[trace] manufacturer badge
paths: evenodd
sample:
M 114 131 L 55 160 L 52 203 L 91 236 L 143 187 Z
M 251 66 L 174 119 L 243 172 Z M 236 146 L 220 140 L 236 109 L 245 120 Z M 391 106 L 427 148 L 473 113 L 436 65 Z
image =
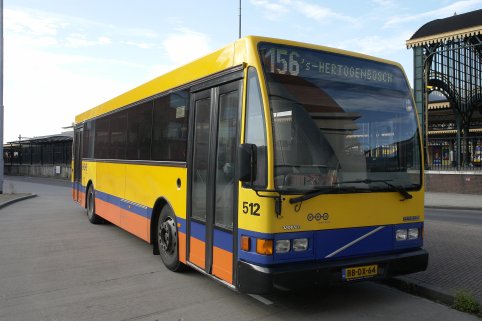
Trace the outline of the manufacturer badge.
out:
M 324 222 L 328 221 L 330 216 L 329 214 L 325 212 L 326 213 L 309 213 L 307 216 L 307 220 L 311 222 L 312 221 L 314 220 L 318 222 Z

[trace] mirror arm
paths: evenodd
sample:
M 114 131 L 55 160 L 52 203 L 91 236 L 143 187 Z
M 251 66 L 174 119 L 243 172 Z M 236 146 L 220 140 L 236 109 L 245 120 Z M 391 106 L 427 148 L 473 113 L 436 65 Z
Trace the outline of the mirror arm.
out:
M 275 211 L 277 218 L 280 218 L 282 213 L 282 201 L 284 200 L 280 191 L 276 190 L 260 190 L 254 189 L 255 193 L 256 192 L 257 197 L 270 198 L 274 199 L 275 203 Z M 276 193 L 279 195 L 266 195 L 260 194 L 260 192 L 272 193 Z

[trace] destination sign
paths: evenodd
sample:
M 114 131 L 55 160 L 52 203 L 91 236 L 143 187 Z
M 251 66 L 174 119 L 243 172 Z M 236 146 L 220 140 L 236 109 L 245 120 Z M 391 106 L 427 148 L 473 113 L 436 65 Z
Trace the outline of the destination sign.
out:
M 269 73 L 295 76 L 307 78 L 313 78 L 336 81 L 352 82 L 367 85 L 393 88 L 406 89 L 406 84 L 404 76 L 400 69 L 394 66 L 374 61 L 333 53 L 303 48 L 266 43 L 262 43 L 259 47 L 261 57 L 265 71 Z

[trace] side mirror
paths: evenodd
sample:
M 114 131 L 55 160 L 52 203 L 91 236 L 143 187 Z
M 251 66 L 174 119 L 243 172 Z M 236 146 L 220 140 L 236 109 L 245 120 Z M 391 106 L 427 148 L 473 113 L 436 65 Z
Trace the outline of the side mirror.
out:
M 241 182 L 248 182 L 250 183 L 249 187 L 253 187 L 253 183 L 256 179 L 257 173 L 256 174 L 257 168 L 257 145 L 245 143 L 240 145 L 238 149 L 238 177 Z

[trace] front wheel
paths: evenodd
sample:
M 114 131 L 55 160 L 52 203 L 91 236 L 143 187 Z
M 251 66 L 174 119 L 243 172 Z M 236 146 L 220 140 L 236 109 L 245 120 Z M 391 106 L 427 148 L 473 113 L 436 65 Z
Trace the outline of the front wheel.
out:
M 164 206 L 161 212 L 158 220 L 156 237 L 157 239 L 157 243 L 162 261 L 167 268 L 173 271 L 178 272 L 185 269 L 185 265 L 179 261 L 178 234 L 174 212 L 168 206 Z
M 89 221 L 93 224 L 100 224 L 104 223 L 104 220 L 99 216 L 95 213 L 95 191 L 92 185 L 91 185 L 88 190 L 87 195 L 87 214 Z

